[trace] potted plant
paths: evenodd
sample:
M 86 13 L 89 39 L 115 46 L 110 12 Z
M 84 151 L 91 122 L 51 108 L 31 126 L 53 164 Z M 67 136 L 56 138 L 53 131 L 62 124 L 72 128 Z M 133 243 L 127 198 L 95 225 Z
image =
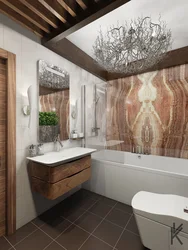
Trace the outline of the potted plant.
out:
M 56 113 L 57 112 L 39 112 L 39 138 L 40 142 L 53 142 L 55 137 L 59 134 L 59 118 Z

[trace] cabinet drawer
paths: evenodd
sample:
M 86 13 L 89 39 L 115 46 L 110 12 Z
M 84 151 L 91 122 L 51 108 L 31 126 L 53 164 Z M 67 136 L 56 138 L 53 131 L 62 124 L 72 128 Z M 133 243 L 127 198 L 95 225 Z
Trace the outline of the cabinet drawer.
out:
M 82 171 L 83 170 L 88 168 L 91 167 L 91 156 L 87 156 L 85 157 L 80 159 L 64 164 L 60 165 L 56 167 L 51 167 L 36 163 L 33 162 L 31 168 L 31 176 L 37 178 L 38 178 L 49 183 L 55 183 L 66 178 Z
M 88 180 L 91 176 L 91 168 L 88 168 L 76 174 L 66 178 L 58 182 L 54 183 L 49 183 L 34 177 L 32 177 L 32 190 L 41 194 L 47 198 L 51 200 L 53 200 L 64 194 L 72 189 Z

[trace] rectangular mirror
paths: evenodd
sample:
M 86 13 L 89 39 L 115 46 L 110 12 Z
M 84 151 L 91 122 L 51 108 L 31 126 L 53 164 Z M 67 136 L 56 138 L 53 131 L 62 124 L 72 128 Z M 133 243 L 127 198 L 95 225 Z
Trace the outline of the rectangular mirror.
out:
M 55 138 L 59 134 L 61 140 L 65 140 L 69 138 L 69 78 L 69 74 L 64 70 L 58 67 L 48 63 L 42 60 L 39 60 L 38 65 L 39 89 L 39 127 L 38 132 L 39 142 L 43 143 L 48 142 L 53 142 Z

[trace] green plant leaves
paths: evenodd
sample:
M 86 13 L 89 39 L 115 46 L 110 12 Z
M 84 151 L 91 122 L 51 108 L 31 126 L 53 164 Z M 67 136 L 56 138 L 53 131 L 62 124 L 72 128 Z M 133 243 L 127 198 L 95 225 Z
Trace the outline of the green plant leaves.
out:
M 39 112 L 39 126 L 54 126 L 58 125 L 59 121 L 59 117 L 57 116 L 56 112 Z

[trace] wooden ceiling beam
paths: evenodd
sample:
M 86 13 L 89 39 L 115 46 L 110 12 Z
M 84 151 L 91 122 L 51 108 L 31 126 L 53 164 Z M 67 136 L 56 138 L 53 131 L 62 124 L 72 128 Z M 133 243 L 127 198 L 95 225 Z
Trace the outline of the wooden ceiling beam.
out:
M 85 12 L 75 0 L 57 0 L 60 5 L 71 14 L 72 18 L 73 16 L 75 20 L 75 23 L 79 22 L 85 18 L 85 14 L 86 14 Z
M 76 0 L 76 1 L 84 11 L 85 10 L 87 9 L 87 5 L 85 4 L 83 0 Z
M 58 34 L 57 31 L 52 32 L 48 35 L 46 35 L 42 42 L 44 44 L 48 45 L 52 45 L 63 39 L 72 33 L 76 31 L 103 16 L 115 9 L 126 3 L 130 1 L 131 0 L 108 0 L 108 1 L 96 3 L 96 4 L 98 7 L 98 9 L 94 8 L 90 8 L 92 12 L 93 11 L 96 12 L 88 16 L 81 21 L 73 25 L 69 28 L 67 28 Z M 41 1 L 45 1 L 43 0 L 38 0 Z M 50 0 L 46 0 L 48 1 Z
M 17 0 L 0 0 L 2 2 L 10 8 L 16 12 L 20 15 L 22 16 L 35 25 L 47 33 L 50 33 L 50 27 L 44 20 L 34 13 L 31 12 L 31 10 Z
M 74 0 L 57 0 L 62 7 L 68 11 L 73 17 L 75 17 L 82 13 L 83 13 L 83 11 L 79 4 Z
M 40 3 L 54 15 L 62 22 L 67 24 L 68 27 L 70 27 L 70 26 L 75 24 L 75 20 L 70 14 L 67 10 L 62 7 L 57 0 L 38 0 Z
M 44 36 L 44 32 L 36 26 L 30 22 L 24 17 L 19 14 L 10 8 L 2 2 L 0 0 L 0 12 L 6 15 L 13 20 L 20 24 L 34 33 L 39 36 L 42 37 Z
M 92 58 L 80 49 L 68 40 L 66 39 L 64 39 L 62 40 L 53 46 L 54 45 L 46 46 L 46 47 L 75 64 L 94 75 L 105 81 L 107 78 L 107 72 L 98 65 L 93 58 Z
M 59 23 L 59 19 L 58 19 L 49 11 L 37 0 L 18 0 L 27 7 L 37 15 L 40 17 L 50 25 L 54 28 L 58 28 Z
M 71 1 L 57 0 L 60 5 L 66 10 L 74 17 L 76 16 L 76 13 L 74 9 L 75 9 L 73 5 L 73 2 Z M 67 2 L 70 2 L 68 5 Z

